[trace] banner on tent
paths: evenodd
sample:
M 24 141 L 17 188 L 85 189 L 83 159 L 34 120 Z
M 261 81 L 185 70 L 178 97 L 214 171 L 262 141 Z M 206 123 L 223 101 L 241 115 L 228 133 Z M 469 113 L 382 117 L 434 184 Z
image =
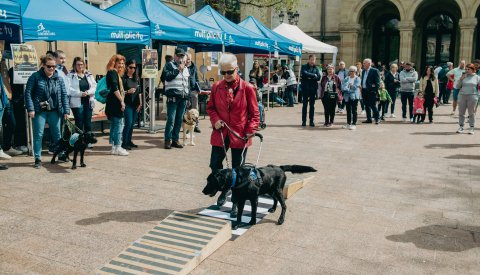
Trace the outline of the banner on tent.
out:
M 26 84 L 29 78 L 32 74 L 38 70 L 38 61 L 36 51 L 33 45 L 21 44 L 11 44 L 11 48 L 13 57 L 14 79 L 14 84 Z
M 157 77 L 158 67 L 158 54 L 156 50 L 150 49 L 142 49 L 142 78 L 155 78 Z

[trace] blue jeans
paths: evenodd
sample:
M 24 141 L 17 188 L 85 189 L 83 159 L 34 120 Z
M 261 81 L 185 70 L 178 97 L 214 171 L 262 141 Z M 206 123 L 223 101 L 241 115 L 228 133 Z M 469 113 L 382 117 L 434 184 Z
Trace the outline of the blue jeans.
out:
M 109 143 L 116 146 L 120 146 L 122 142 L 122 134 L 124 119 L 121 117 L 110 117 L 110 128 L 109 139 Z
M 41 159 L 42 142 L 44 133 L 45 123 L 48 123 L 50 131 L 51 137 L 51 142 L 56 143 L 61 139 L 60 130 L 61 118 L 57 111 L 51 111 L 49 112 L 36 112 L 33 121 L 33 151 L 35 159 Z
M 385 113 L 388 113 L 388 106 L 390 105 L 391 112 L 389 113 L 394 114 L 395 107 L 395 103 L 397 98 L 398 92 L 394 90 L 395 91 L 391 92 L 389 90 L 389 94 L 392 100 L 392 102 L 390 103 L 388 102 L 386 107 L 385 109 Z
M 2 121 L 3 114 L 4 112 L 4 108 L 3 108 L 1 109 L 0 110 L 0 121 Z M 2 125 L 0 125 L 0 132 L 2 132 Z M 0 150 L 2 150 L 1 143 L 0 145 Z
M 407 104 L 408 102 L 409 112 L 409 118 L 412 119 L 413 117 L 413 109 L 414 93 L 412 92 L 403 92 L 401 93 L 402 111 L 402 118 L 406 118 L 406 112 Z
M 127 104 L 124 111 L 125 126 L 124 127 L 122 136 L 124 144 L 128 144 L 133 141 L 132 140 L 133 131 L 135 120 L 136 122 L 137 114 L 138 114 L 136 110 L 135 106 Z
M 167 98 L 167 119 L 165 131 L 164 136 L 164 141 L 174 141 L 178 142 L 179 138 L 179 134 L 181 127 L 186 106 L 186 99 L 176 98 Z
M 85 104 L 82 104 L 80 107 L 76 108 L 71 108 L 72 111 L 74 116 L 75 121 L 75 125 L 80 129 L 85 132 L 90 132 L 92 128 L 92 122 L 91 124 L 93 110 L 89 107 L 89 103 Z
M 288 100 L 288 105 L 293 106 L 294 102 L 294 96 L 293 94 L 296 87 L 296 84 L 288 86 L 287 87 L 285 93 Z

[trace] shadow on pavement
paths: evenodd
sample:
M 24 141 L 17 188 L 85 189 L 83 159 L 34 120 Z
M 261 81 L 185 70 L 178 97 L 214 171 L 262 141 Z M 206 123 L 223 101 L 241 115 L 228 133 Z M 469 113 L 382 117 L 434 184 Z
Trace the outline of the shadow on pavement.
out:
M 88 218 L 76 221 L 75 224 L 85 226 L 90 225 L 99 224 L 111 221 L 124 222 L 132 222 L 141 223 L 153 221 L 160 221 L 164 219 L 174 211 L 169 209 L 154 209 L 150 210 L 130 211 L 120 211 L 100 213 L 97 217 Z M 197 209 L 187 210 L 182 212 L 193 214 L 196 214 L 205 208 L 199 208 Z
M 430 135 L 437 136 L 454 135 L 458 135 L 458 134 L 452 131 L 453 132 L 414 132 L 410 134 L 413 135 Z
M 416 229 L 406 231 L 406 232 L 400 235 L 392 235 L 385 237 L 390 241 L 406 243 L 413 243 L 418 248 L 430 250 L 437 250 L 451 252 L 460 252 L 475 248 L 480 247 L 480 227 L 467 226 L 460 228 L 457 226 L 435 225 L 417 227 Z
M 458 155 L 454 155 L 446 157 L 444 158 L 448 159 L 457 159 L 474 160 L 480 160 L 480 155 L 468 155 L 456 154 Z
M 456 149 L 473 148 L 480 147 L 480 144 L 429 144 L 431 145 L 426 145 L 425 148 L 430 149 Z

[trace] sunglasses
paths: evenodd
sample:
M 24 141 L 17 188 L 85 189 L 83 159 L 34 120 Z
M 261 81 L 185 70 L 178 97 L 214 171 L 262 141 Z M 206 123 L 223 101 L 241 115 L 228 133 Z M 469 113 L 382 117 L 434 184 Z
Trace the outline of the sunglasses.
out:
M 47 69 L 52 69 L 56 67 L 56 65 L 45 65 L 45 67 L 49 68 Z
M 227 75 L 231 75 L 235 72 L 235 68 L 234 70 L 222 71 L 220 71 L 220 74 L 222 75 L 229 74 Z
M 136 67 L 134 66 L 130 66 L 127 68 L 132 69 L 136 69 Z

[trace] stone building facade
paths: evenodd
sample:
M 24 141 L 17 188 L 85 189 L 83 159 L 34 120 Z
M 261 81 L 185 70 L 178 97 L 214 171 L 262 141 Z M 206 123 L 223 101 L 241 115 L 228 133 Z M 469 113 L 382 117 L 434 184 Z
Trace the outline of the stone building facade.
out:
M 345 60 L 348 65 L 367 57 L 386 63 L 405 60 L 411 60 L 419 66 L 438 64 L 448 61 L 457 63 L 461 58 L 470 61 L 475 58 L 480 58 L 480 0 L 326 0 L 319 0 L 313 1 L 301 0 L 297 8 L 300 15 L 298 26 L 307 33 L 314 37 L 339 48 L 339 58 Z M 242 11 L 242 19 L 252 14 L 269 26 L 273 28 L 279 24 L 278 11 L 271 9 L 260 9 L 243 6 Z M 326 63 L 330 57 L 326 56 Z

